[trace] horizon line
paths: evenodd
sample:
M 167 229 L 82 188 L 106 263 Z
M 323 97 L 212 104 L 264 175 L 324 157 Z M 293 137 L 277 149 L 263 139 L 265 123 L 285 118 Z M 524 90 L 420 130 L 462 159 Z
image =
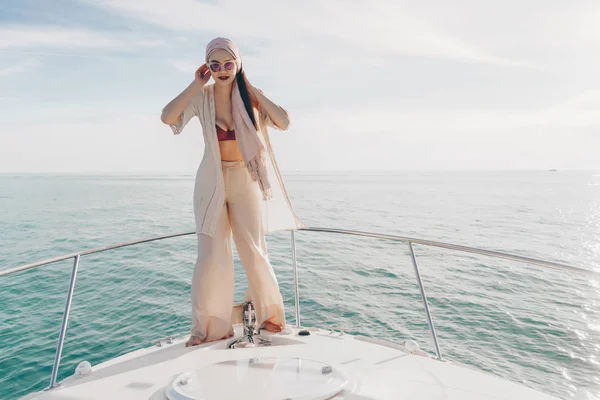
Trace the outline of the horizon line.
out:
M 548 172 L 571 171 L 575 172 L 600 171 L 600 167 L 594 168 L 527 168 L 483 169 L 452 169 L 396 169 L 392 170 L 388 169 L 311 169 L 280 170 L 282 174 L 289 173 L 388 173 L 411 172 Z M 0 171 L 0 175 L 195 175 L 196 171 L 42 171 Z

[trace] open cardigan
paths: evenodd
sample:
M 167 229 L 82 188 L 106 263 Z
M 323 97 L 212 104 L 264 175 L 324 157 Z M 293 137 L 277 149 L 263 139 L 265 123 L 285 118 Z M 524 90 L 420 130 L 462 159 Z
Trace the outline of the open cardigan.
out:
M 178 123 L 170 125 L 174 134 L 180 134 L 192 117 L 198 116 L 202 127 L 205 146 L 204 154 L 197 171 L 193 199 L 196 233 L 213 236 L 218 218 L 225 200 L 224 185 L 224 180 L 222 172 L 220 150 L 217 138 L 214 95 L 214 84 L 203 86 L 202 91 L 191 99 L 182 114 Z M 255 110 L 255 117 L 258 127 L 257 131 L 260 139 L 267 150 L 265 160 L 272 191 L 272 197 L 268 200 L 262 200 L 262 216 L 265 232 L 270 233 L 280 230 L 293 230 L 307 227 L 296 214 L 289 199 L 268 135 L 267 126 L 277 128 L 266 113 Z

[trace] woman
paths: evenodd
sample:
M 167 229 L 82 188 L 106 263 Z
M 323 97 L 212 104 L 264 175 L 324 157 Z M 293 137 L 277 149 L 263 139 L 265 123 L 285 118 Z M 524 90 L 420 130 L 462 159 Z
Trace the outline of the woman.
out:
M 198 255 L 192 281 L 192 330 L 186 347 L 233 336 L 231 321 L 234 298 L 234 274 L 231 241 L 232 234 L 241 261 L 245 269 L 248 280 L 247 300 L 251 300 L 255 306 L 258 326 L 272 332 L 280 332 L 285 326 L 284 307 L 277 280 L 269 260 L 264 234 L 283 229 L 297 229 L 306 227 L 293 210 L 271 147 L 266 125 L 285 131 L 289 125 L 288 113 L 250 84 L 243 69 L 239 50 L 228 38 L 215 38 L 206 47 L 206 63 L 196 70 L 194 81 L 163 109 L 161 120 L 171 126 L 174 134 L 179 134 L 193 116 L 197 116 L 201 123 L 205 144 L 204 155 L 197 172 L 194 193 L 194 211 L 198 244 Z M 207 85 L 212 76 L 214 84 Z

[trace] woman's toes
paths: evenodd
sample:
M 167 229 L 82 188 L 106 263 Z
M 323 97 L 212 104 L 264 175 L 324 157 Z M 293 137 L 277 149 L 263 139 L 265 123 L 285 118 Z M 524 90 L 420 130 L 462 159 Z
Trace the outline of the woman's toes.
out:
M 283 329 L 283 327 L 279 325 L 274 324 L 268 321 L 267 321 L 264 326 L 264 329 L 270 332 L 277 333 L 282 331 Z
M 202 342 L 198 336 L 191 336 L 186 343 L 185 346 L 188 347 L 194 346 L 202 343 Z

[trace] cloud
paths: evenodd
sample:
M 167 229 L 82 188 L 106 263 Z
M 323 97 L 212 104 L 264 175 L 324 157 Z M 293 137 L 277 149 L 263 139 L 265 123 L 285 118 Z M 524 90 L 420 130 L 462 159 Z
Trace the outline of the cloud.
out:
M 599 92 L 591 91 L 547 108 L 526 112 L 514 112 L 470 110 L 425 110 L 405 111 L 388 108 L 334 109 L 290 110 L 292 125 L 288 132 L 271 131 L 271 141 L 283 170 L 353 170 L 474 169 L 599 168 L 596 148 L 600 145 L 598 108 Z M 36 172 L 41 164 L 47 172 L 183 172 L 192 174 L 199 164 L 204 148 L 200 124 L 193 118 L 182 135 L 173 136 L 169 128 L 160 122 L 158 113 L 125 113 L 116 105 L 107 109 L 100 104 L 72 105 L 34 110 L 21 121 L 16 119 L 4 127 L 12 134 L 0 136 L 0 172 Z M 106 154 L 111 154 L 110 161 L 106 160 Z
M 188 59 L 181 59 L 177 60 L 170 60 L 169 62 L 173 67 L 179 71 L 192 74 L 196 71 L 199 66 L 198 63 Z
M 47 49 L 96 49 L 129 50 L 159 46 L 165 43 L 163 39 L 159 39 L 151 35 L 144 35 L 128 32 L 105 32 L 82 29 L 40 26 L 14 25 L 0 27 L 0 50 Z
M 200 125 L 196 119 L 191 122 L 185 135 L 174 136 L 169 127 L 161 123 L 158 115 L 137 114 L 125 115 L 114 110 L 99 111 L 88 120 L 79 116 L 75 118 L 69 118 L 66 108 L 51 121 L 35 122 L 27 124 L 13 124 L 10 135 L 0 135 L 0 172 L 95 172 L 180 171 L 191 173 L 197 169 L 203 150 Z
M 345 42 L 345 48 L 357 58 L 373 54 L 386 55 L 409 54 L 427 57 L 438 57 L 470 62 L 518 67 L 537 68 L 534 64 L 521 60 L 514 60 L 493 55 L 432 25 L 421 15 L 415 13 L 408 7 L 392 1 L 366 1 L 345 2 L 343 6 L 329 2 L 313 1 L 295 2 L 275 2 L 263 0 L 243 2 L 206 3 L 190 0 L 174 0 L 170 2 L 129 0 L 89 0 L 85 2 L 127 17 L 136 19 L 178 32 L 203 33 L 208 36 L 221 35 L 231 36 L 241 45 L 252 43 L 255 49 L 265 45 L 278 52 L 290 47 L 300 50 L 298 43 L 315 43 L 310 47 L 304 49 L 303 55 L 309 55 L 317 48 L 328 49 L 330 53 L 339 52 L 338 43 Z M 225 27 L 222 21 L 228 21 Z
M 0 63 L 0 75 L 9 76 L 42 65 L 46 70 L 24 83 L 19 79 L 3 79 L 3 105 L 9 106 L 0 130 L 11 134 L 0 135 L 0 170 L 48 169 L 53 170 L 196 170 L 203 144 L 199 126 L 174 139 L 158 119 L 159 109 L 191 80 L 193 72 L 204 59 L 204 45 L 214 36 L 229 36 L 240 45 L 250 81 L 292 113 L 291 131 L 273 133 L 272 139 L 283 169 L 328 169 L 501 168 L 545 166 L 555 159 L 561 168 L 598 164 L 591 148 L 600 144 L 592 134 L 600 129 L 600 81 L 594 69 L 599 28 L 594 23 L 598 8 L 579 2 L 566 6 L 557 0 L 532 0 L 528 4 L 512 1 L 496 4 L 465 0 L 453 5 L 427 0 L 417 3 L 400 0 L 336 2 L 202 1 L 81 0 L 102 18 L 78 21 L 79 26 L 97 26 L 93 29 L 32 25 L 0 25 L 0 54 L 17 53 L 11 62 Z M 78 62 L 73 74 L 72 65 L 46 62 L 43 54 L 103 58 L 97 62 Z M 111 160 L 87 154 L 88 140 L 92 149 L 110 153 L 116 143 L 120 143 Z M 21 105 L 39 92 L 47 94 L 33 108 Z M 78 148 L 87 149 L 74 161 L 68 156 Z M 85 81 L 93 73 L 96 80 Z
M 536 132 L 561 131 L 573 134 L 573 129 L 582 128 L 594 128 L 600 130 L 600 91 L 589 91 L 565 101 L 545 108 L 527 111 L 461 109 L 453 110 L 417 110 L 409 111 L 395 109 L 393 105 L 358 109 L 320 109 L 302 113 L 302 130 L 320 132 L 327 132 L 323 140 L 335 141 L 350 137 L 363 136 L 368 131 L 374 136 L 381 134 L 393 136 L 408 132 L 419 135 L 423 140 L 429 141 L 434 137 L 450 134 L 469 135 L 473 133 L 481 135 L 515 134 L 520 136 L 529 129 L 529 133 L 535 136 Z
M 41 65 L 40 61 L 36 59 L 29 59 L 24 61 L 14 64 L 6 66 L 0 66 L 0 77 L 4 76 L 8 76 L 13 74 L 18 73 L 37 67 Z

